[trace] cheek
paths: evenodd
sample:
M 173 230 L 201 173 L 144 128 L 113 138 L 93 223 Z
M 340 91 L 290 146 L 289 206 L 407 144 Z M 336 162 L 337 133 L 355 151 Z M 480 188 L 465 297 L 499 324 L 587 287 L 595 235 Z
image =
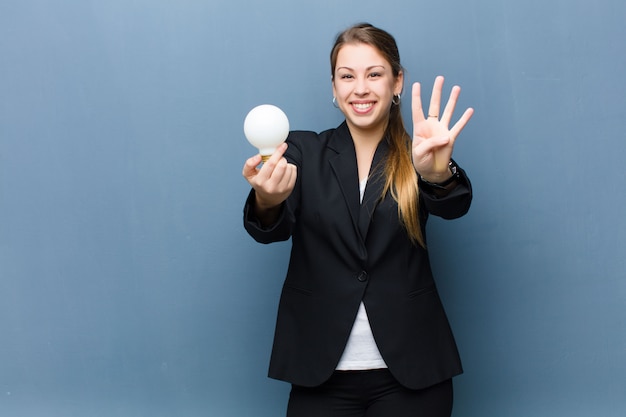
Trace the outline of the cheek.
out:
M 395 95 L 394 93 L 396 89 L 396 86 L 394 82 L 390 82 L 387 89 L 387 96 L 388 94 L 391 98 L 392 97 Z
M 345 97 L 349 92 L 348 88 L 346 88 L 345 84 L 344 86 L 340 85 L 335 85 L 333 89 L 334 95 L 338 97 Z

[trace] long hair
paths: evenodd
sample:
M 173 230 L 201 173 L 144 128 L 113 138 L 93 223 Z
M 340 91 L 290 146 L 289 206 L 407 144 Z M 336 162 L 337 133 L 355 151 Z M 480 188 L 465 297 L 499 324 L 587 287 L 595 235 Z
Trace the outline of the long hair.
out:
M 389 153 L 384 166 L 385 184 L 381 198 L 389 192 L 398 204 L 398 215 L 410 238 L 413 242 L 425 247 L 424 240 L 419 219 L 419 195 L 417 175 L 412 160 L 411 139 L 405 128 L 400 108 L 400 103 L 392 103 L 385 138 L 389 145 Z M 349 28 L 338 35 L 330 54 L 331 76 L 333 80 L 339 51 L 345 44 L 366 44 L 376 48 L 391 65 L 393 76 L 397 78 L 403 71 L 396 42 L 392 35 L 367 23 L 360 23 Z

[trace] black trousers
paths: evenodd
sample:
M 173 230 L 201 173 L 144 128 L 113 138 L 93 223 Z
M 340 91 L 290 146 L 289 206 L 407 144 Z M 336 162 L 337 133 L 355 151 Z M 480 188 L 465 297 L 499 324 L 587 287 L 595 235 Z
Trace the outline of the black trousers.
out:
M 453 394 L 453 388 L 451 379 L 430 387 L 419 390 L 409 390 L 398 383 L 387 369 L 361 371 L 335 372 L 329 380 L 320 386 L 316 387 L 304 387 L 292 385 L 287 412 L 287 417 L 450 417 L 452 412 Z

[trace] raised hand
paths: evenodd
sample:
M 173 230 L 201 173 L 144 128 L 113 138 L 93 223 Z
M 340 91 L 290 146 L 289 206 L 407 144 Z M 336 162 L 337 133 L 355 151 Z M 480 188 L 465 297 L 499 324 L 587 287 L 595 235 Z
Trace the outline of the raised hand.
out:
M 458 85 L 453 87 L 442 114 L 440 114 L 441 95 L 444 82 L 444 76 L 439 76 L 435 79 L 428 112 L 424 113 L 421 100 L 421 87 L 419 83 L 413 84 L 412 95 L 413 139 L 412 150 L 412 156 L 415 169 L 423 178 L 430 182 L 443 182 L 452 175 L 448 168 L 448 164 L 450 160 L 455 142 L 459 134 L 473 115 L 473 108 L 468 108 L 457 122 L 450 129 L 449 127 L 461 89 Z

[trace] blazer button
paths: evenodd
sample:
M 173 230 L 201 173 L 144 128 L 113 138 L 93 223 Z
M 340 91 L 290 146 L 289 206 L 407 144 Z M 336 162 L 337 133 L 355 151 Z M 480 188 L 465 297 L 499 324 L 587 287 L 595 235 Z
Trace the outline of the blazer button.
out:
M 367 281 L 368 277 L 368 275 L 366 271 L 361 271 L 358 275 L 357 277 L 358 281 L 363 282 Z

